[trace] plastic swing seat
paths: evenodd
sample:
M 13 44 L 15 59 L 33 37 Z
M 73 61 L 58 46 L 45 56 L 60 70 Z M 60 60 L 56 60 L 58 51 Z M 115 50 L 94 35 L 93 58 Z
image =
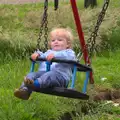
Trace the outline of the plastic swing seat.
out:
M 72 79 L 71 88 L 58 87 L 48 88 L 39 88 L 37 87 L 31 88 L 34 92 L 38 92 L 46 94 L 54 95 L 59 96 L 71 98 L 78 99 L 88 100 L 89 98 L 89 97 L 86 93 L 87 86 L 89 78 L 90 72 L 91 71 L 93 70 L 88 66 L 84 65 L 83 65 L 75 61 L 69 60 L 53 59 L 49 62 L 45 59 L 39 58 L 35 61 L 32 61 L 31 70 L 29 71 L 33 72 L 34 70 L 35 65 L 36 61 L 46 61 L 47 66 L 46 71 L 49 71 L 50 69 L 50 64 L 51 66 L 52 62 L 56 62 L 63 63 L 72 64 L 74 65 Z M 76 72 L 79 71 L 86 72 L 86 79 L 84 80 L 84 84 L 82 92 L 80 92 L 74 89 L 74 87 L 76 76 Z M 30 87 L 29 85 L 28 87 Z

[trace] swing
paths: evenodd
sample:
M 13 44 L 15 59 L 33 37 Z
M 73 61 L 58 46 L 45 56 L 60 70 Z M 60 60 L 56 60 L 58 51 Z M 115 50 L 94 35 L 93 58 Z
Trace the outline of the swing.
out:
M 90 73 L 92 73 L 92 68 L 90 66 L 81 64 L 78 62 L 70 60 L 52 59 L 51 61 L 47 61 L 46 59 L 41 58 L 37 58 L 37 60 L 35 61 L 34 62 L 31 58 L 32 63 L 31 67 L 30 72 L 33 72 L 34 70 L 34 69 L 36 61 L 43 61 L 46 62 L 46 71 L 50 71 L 50 67 L 53 62 L 61 63 L 65 63 L 70 64 L 74 66 L 73 68 L 73 72 L 71 86 L 70 88 L 57 87 L 49 88 L 42 88 L 34 87 L 30 88 L 35 92 L 39 92 L 41 93 L 53 95 L 65 97 L 78 99 L 87 100 L 89 99 L 89 96 L 85 93 L 87 92 L 87 88 L 88 82 L 90 78 Z M 44 12 L 42 22 L 40 29 L 41 30 L 39 36 L 39 38 L 37 42 L 37 48 L 40 48 L 39 43 L 40 43 L 42 34 L 43 26 L 45 27 L 45 34 L 44 36 L 46 40 L 45 43 L 45 48 L 43 48 L 43 50 L 44 52 L 47 47 L 47 29 L 48 31 L 47 24 L 47 14 L 48 4 L 48 0 L 45 0 L 44 8 Z M 79 72 L 86 72 L 86 79 L 84 80 L 84 84 L 82 90 L 82 92 L 80 92 L 74 89 L 76 77 L 77 70 Z M 78 13 L 76 3 L 76 1 L 70 0 L 71 1 L 71 5 L 73 10 L 74 16 L 76 23 L 77 28 L 79 37 L 83 39 L 82 43 L 84 42 L 84 38 L 81 33 L 82 33 L 81 24 L 80 23 L 80 19 L 78 17 Z M 107 9 L 109 2 L 109 0 L 105 0 L 107 1 L 105 2 L 101 13 L 102 13 L 102 15 L 101 19 L 97 21 L 97 26 L 96 24 L 97 31 L 95 28 L 95 31 L 93 32 L 89 41 L 95 41 L 95 39 L 97 35 L 97 33 L 99 26 L 101 23 L 104 17 L 106 9 Z M 55 10 L 57 10 L 58 6 L 58 0 L 54 0 Z M 87 52 L 85 48 L 85 42 L 82 47 L 84 54 L 88 53 Z M 87 62 L 86 60 L 86 56 L 84 55 L 85 62 Z M 91 50 L 90 48 L 91 53 L 93 50 L 93 45 Z M 100 18 L 101 14 L 100 14 L 98 18 Z M 30 86 L 28 85 L 27 87 L 32 87 Z M 80 26 L 79 26 L 77 25 L 81 25 Z M 76 17 L 77 15 L 77 19 Z M 79 22 L 79 24 L 77 23 Z M 94 36 L 93 34 L 94 33 Z
M 52 63 L 53 62 L 63 63 L 72 64 L 74 66 L 73 71 L 72 79 L 71 88 L 53 87 L 55 88 L 40 88 L 36 87 L 32 88 L 33 91 L 42 93 L 54 95 L 66 97 L 73 98 L 75 98 L 87 100 L 90 97 L 84 93 L 86 93 L 87 85 L 89 77 L 89 72 L 93 70 L 89 67 L 85 65 L 83 65 L 75 61 L 69 60 L 68 60 L 52 59 L 49 63 L 46 59 L 40 58 L 39 57 L 36 61 L 44 61 L 46 62 L 46 71 L 49 71 L 50 70 L 50 66 Z M 78 71 L 82 72 L 86 72 L 86 80 L 84 82 L 83 93 L 79 92 L 74 89 L 74 85 L 76 77 L 76 72 Z M 34 61 L 32 61 L 31 72 L 33 72 L 34 71 L 35 61 Z M 27 87 L 29 87 L 28 85 Z

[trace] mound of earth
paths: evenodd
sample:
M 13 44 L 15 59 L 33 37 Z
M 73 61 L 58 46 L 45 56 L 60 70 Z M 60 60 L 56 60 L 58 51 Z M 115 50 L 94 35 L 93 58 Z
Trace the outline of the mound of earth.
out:
M 110 100 L 116 102 L 120 104 L 120 89 L 116 90 L 110 90 L 106 89 L 108 90 L 103 90 L 102 92 L 102 90 L 98 92 L 98 94 L 94 96 L 93 100 L 96 101 Z

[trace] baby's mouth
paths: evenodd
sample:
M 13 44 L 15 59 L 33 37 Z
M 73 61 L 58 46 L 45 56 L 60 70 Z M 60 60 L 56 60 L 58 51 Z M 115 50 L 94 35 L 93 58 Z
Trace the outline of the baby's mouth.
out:
M 60 45 L 55 45 L 55 47 L 58 47 Z

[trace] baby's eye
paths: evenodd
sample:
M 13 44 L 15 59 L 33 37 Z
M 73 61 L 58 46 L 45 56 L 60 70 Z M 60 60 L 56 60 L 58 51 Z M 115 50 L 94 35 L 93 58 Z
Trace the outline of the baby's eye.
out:
M 60 38 L 59 37 L 58 41 L 62 41 L 64 39 Z
M 54 39 L 50 40 L 53 42 L 56 40 Z

